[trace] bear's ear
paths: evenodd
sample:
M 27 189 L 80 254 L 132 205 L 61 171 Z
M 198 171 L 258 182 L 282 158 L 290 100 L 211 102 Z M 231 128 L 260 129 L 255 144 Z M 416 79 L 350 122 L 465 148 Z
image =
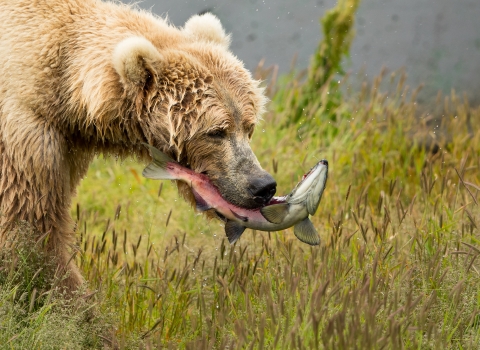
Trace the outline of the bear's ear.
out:
M 147 81 L 152 78 L 156 78 L 158 66 L 162 60 L 162 56 L 150 41 L 142 37 L 130 37 L 117 44 L 113 54 L 113 66 L 121 78 L 122 82 L 126 85 L 134 85 L 138 87 L 142 87 L 146 85 Z
M 218 43 L 222 45 L 228 49 L 230 42 L 230 35 L 226 34 L 218 18 L 214 15 L 210 13 L 206 13 L 202 15 L 195 15 L 190 18 L 186 23 L 183 30 L 187 35 L 197 40 L 209 41 L 210 42 Z

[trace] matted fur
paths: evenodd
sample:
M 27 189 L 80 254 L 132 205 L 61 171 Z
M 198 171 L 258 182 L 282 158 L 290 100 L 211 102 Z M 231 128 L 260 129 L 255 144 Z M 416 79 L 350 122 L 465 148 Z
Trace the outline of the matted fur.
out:
M 13 0 L 0 2 L 0 244 L 6 244 L 6 235 L 20 219 L 33 223 L 38 235 L 49 234 L 47 249 L 61 268 L 65 268 L 75 243 L 69 211 L 79 180 L 84 176 L 95 153 L 113 154 L 122 156 L 135 155 L 147 161 L 148 157 L 141 143 L 147 142 L 168 153 L 184 164 L 211 177 L 229 200 L 248 207 L 252 205 L 245 189 L 247 174 L 264 174 L 248 144 L 254 126 L 263 111 L 265 100 L 262 90 L 243 66 L 228 50 L 229 38 L 214 15 L 194 16 L 183 28 L 175 28 L 162 19 L 128 6 L 92 0 Z M 66 286 L 74 289 L 83 280 L 71 261 L 67 269 L 71 272 Z M 223 140 L 214 137 L 217 129 L 226 135 Z

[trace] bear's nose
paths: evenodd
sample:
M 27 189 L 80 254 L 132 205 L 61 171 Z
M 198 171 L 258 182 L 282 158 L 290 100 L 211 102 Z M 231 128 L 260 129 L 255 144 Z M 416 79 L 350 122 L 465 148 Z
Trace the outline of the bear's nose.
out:
M 275 194 L 276 190 L 277 183 L 270 174 L 266 174 L 250 181 L 249 190 L 253 197 L 255 202 L 261 205 L 267 204 Z

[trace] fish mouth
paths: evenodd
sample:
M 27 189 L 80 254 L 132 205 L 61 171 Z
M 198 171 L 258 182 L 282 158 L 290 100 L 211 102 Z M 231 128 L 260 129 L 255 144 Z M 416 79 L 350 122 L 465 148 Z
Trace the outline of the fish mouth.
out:
M 324 159 L 322 159 L 313 167 L 306 173 L 303 176 L 301 182 L 306 179 L 309 175 L 317 169 L 319 165 L 322 165 L 326 167 L 328 173 L 328 161 Z

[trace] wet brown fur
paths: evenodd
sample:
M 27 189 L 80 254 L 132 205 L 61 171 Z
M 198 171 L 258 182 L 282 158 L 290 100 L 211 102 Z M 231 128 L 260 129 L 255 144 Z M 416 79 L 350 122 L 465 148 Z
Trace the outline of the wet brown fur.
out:
M 228 37 L 213 16 L 197 17 L 183 28 L 175 28 L 162 19 L 128 6 L 91 0 L 13 0 L 0 3 L 0 244 L 9 244 L 7 236 L 19 220 L 25 220 L 34 226 L 39 237 L 48 232 L 49 237 L 46 249 L 62 271 L 66 268 L 70 275 L 64 285 L 72 291 L 84 280 L 70 259 L 75 241 L 69 211 L 76 188 L 96 153 L 124 156 L 134 155 L 146 161 L 150 159 L 141 143 L 147 142 L 177 158 L 181 163 L 210 176 L 227 199 L 239 205 L 254 206 L 246 189 L 247 175 L 261 174 L 262 170 L 249 146 L 249 140 L 265 103 L 263 91 L 228 49 Z M 190 199 L 190 192 L 184 187 L 180 190 Z

